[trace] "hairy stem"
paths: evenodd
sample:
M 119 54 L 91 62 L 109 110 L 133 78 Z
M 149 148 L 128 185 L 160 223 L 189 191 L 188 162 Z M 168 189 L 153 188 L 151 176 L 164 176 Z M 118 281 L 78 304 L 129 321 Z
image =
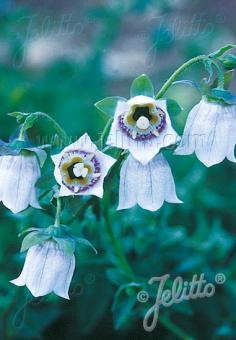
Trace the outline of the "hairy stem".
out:
M 189 60 L 180 66 L 171 76 L 164 84 L 160 90 L 158 92 L 156 96 L 156 99 L 158 99 L 162 97 L 170 87 L 175 80 L 176 80 L 179 75 L 189 67 L 194 64 L 201 62 L 207 58 L 209 57 L 205 55 L 200 55 Z

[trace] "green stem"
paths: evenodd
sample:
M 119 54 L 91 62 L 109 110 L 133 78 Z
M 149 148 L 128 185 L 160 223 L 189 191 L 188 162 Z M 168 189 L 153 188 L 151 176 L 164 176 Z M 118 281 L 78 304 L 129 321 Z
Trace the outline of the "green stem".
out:
M 170 87 L 172 84 L 182 72 L 192 65 L 202 61 L 209 57 L 205 55 L 200 55 L 189 60 L 179 67 L 164 84 L 157 94 L 156 96 L 156 100 L 157 99 L 161 98 Z
M 105 202 L 104 215 L 105 224 L 107 229 L 107 232 L 108 234 L 114 249 L 117 257 L 121 266 L 123 270 L 131 280 L 132 279 L 134 278 L 134 274 L 133 271 L 128 262 L 123 251 L 121 244 L 118 237 L 115 235 L 113 230 L 111 221 L 109 215 L 109 211 L 108 207 L 106 203 L 108 202 L 109 198 L 109 196 L 107 196 L 107 198 Z
M 18 138 L 20 141 L 24 141 L 25 137 L 25 131 L 24 124 L 23 124 L 20 130 Z
M 58 197 L 56 198 L 57 202 L 57 206 L 55 220 L 54 225 L 55 227 L 59 227 L 60 225 L 60 221 L 62 206 L 62 202 L 60 197 Z

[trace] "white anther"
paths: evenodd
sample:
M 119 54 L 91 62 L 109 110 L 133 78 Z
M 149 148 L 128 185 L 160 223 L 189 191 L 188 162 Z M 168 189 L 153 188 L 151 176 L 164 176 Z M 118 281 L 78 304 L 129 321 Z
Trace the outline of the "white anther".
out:
M 146 116 L 142 116 L 137 120 L 136 125 L 139 129 L 144 130 L 148 129 L 149 125 L 150 127 L 150 123 L 148 119 L 149 118 L 144 117 Z
M 89 169 L 85 168 L 83 163 L 76 163 L 73 168 L 73 172 L 74 174 L 77 178 L 82 176 L 84 178 L 87 176 L 88 170 Z

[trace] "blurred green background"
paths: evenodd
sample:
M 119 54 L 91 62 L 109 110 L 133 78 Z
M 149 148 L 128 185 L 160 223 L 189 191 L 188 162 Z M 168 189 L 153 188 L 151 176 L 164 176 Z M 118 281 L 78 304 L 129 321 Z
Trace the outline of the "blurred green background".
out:
M 1 339 L 130 339 L 202 339 L 236 339 L 236 276 L 235 209 L 236 165 L 226 161 L 209 169 L 205 168 L 194 156 L 185 157 L 173 156 L 171 151 L 165 151 L 176 181 L 178 195 L 184 202 L 183 206 L 166 204 L 158 212 L 152 213 L 136 208 L 116 213 L 118 198 L 118 174 L 105 185 L 111 196 L 109 207 L 104 207 L 104 200 L 92 199 L 92 206 L 85 211 L 80 211 L 72 225 L 74 232 L 87 238 L 95 245 L 99 252 L 97 256 L 81 246 L 77 252 L 77 267 L 71 286 L 71 301 L 65 301 L 52 295 L 39 299 L 33 299 L 26 289 L 13 286 L 9 281 L 19 275 L 25 255 L 19 253 L 21 240 L 17 236 L 20 231 L 31 226 L 47 227 L 53 220 L 54 207 L 48 203 L 49 197 L 44 197 L 45 212 L 31 209 L 14 216 L 1 205 L 0 252 L 0 297 Z M 132 79 L 142 73 L 147 73 L 158 90 L 173 70 L 186 60 L 199 54 L 211 52 L 224 45 L 235 41 L 236 29 L 235 22 L 236 4 L 232 1 L 173 0 L 157 1 L 131 0 L 82 1 L 68 0 L 14 1 L 0 0 L 0 135 L 6 142 L 16 127 L 14 119 L 5 114 L 16 110 L 24 112 L 44 111 L 54 117 L 73 139 L 87 131 L 97 141 L 107 119 L 92 104 L 106 96 L 115 95 L 128 97 Z M 194 274 L 204 273 L 208 281 L 213 282 L 217 273 L 225 273 L 226 283 L 216 286 L 216 294 L 211 298 L 186 302 L 160 310 L 160 319 L 156 328 L 151 334 L 143 331 L 142 320 L 147 310 L 155 301 L 155 288 L 147 285 L 148 279 L 169 273 L 174 278 L 179 275 L 190 282 Z M 137 297 L 140 287 L 134 287 L 123 273 L 110 242 L 102 213 L 103 208 L 109 209 L 111 223 L 137 279 L 150 294 L 152 299 L 146 303 L 137 302 Z M 173 126 L 181 133 L 189 110 L 200 98 L 194 90 L 185 86 L 177 85 L 168 91 L 167 96 L 176 99 L 184 108 L 183 113 L 173 118 Z M 39 134 L 48 142 L 54 133 L 47 124 L 41 123 L 31 130 L 32 138 L 37 139 Z M 76 214 L 84 200 L 67 199 L 64 220 Z M 206 75 L 202 67 L 198 64 L 184 73 L 183 78 L 198 81 Z M 45 177 L 50 168 L 49 161 L 44 170 Z

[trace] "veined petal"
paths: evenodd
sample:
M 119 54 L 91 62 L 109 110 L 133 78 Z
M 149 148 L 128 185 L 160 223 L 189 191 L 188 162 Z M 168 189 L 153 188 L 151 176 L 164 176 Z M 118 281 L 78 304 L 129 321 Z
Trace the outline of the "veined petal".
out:
M 72 256 L 65 254 L 60 250 L 58 244 L 52 241 L 48 241 L 41 245 L 35 245 L 28 250 L 24 266 L 22 272 L 18 278 L 11 281 L 14 284 L 21 286 L 26 285 L 34 297 L 43 296 L 54 291 L 58 295 L 67 299 L 69 298 L 68 291 L 75 267 L 75 258 L 73 254 Z
M 142 95 L 138 95 L 138 96 L 133 97 L 127 101 L 127 104 L 131 106 L 134 105 L 143 105 L 153 103 L 153 104 L 157 101 L 154 98 Z
M 27 208 L 31 201 L 32 195 L 32 190 L 35 190 L 34 186 L 37 180 L 40 176 L 40 171 L 37 159 L 35 155 L 26 156 L 24 155 L 19 155 L 11 157 L 11 163 L 6 174 L 4 189 L 2 196 L 2 200 L 4 205 L 8 208 L 14 213 L 17 213 Z
M 124 163 L 121 170 L 120 179 L 119 204 L 118 209 L 126 209 L 138 204 L 143 208 L 152 211 L 158 210 L 162 205 L 164 201 L 172 203 L 181 203 L 176 194 L 174 182 L 170 167 L 162 154 L 158 154 L 153 160 L 146 165 L 144 165 L 137 161 L 130 155 Z
M 177 155 L 187 155 L 192 154 L 195 150 L 196 142 L 196 138 L 201 137 L 202 139 L 202 134 L 200 135 L 199 131 L 194 130 L 194 123 L 198 120 L 198 116 L 199 112 L 203 112 L 203 115 L 200 119 L 202 118 L 202 124 L 204 121 L 205 117 L 204 112 L 205 114 L 205 101 L 202 100 L 202 101 L 193 107 L 188 116 L 181 141 L 179 145 L 176 149 L 174 153 Z
M 14 158 L 12 157 L 14 156 L 1 156 L 0 159 L 0 201 L 2 201 L 7 181 L 6 181 L 9 171 L 9 170 Z
M 60 269 L 57 275 L 57 280 L 56 284 L 53 289 L 54 293 L 63 298 L 68 299 L 69 299 L 68 291 L 73 275 L 75 268 L 75 255 L 69 256 L 64 255 L 62 259 Z
M 204 99 L 192 109 L 188 117 L 182 140 L 178 148 L 176 149 L 175 154 L 181 155 L 190 154 L 195 151 L 197 158 L 208 167 L 223 161 L 225 157 L 226 157 L 234 161 L 234 149 L 236 141 L 234 136 L 236 120 L 236 113 L 235 106 L 231 105 L 231 106 L 222 105 L 217 103 L 208 102 Z
M 30 276 L 30 273 L 31 269 L 34 264 L 34 260 L 36 255 L 37 255 L 37 246 L 33 246 L 35 247 L 32 247 L 28 250 L 23 268 L 21 273 L 18 278 L 15 279 L 10 281 L 12 283 L 18 286 L 24 286 L 26 283 L 26 279 L 29 274 Z

